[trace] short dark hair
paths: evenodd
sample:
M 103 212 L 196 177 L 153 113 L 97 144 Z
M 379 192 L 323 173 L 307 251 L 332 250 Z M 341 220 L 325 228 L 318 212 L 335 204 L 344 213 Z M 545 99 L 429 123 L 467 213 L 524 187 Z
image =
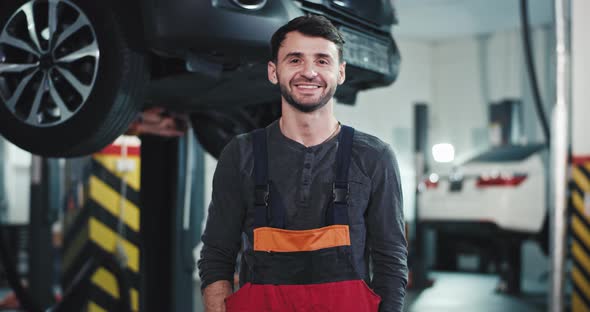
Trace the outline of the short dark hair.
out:
M 339 61 L 343 62 L 343 46 L 345 42 L 341 33 L 326 17 L 318 15 L 305 15 L 293 19 L 289 22 L 278 29 L 273 35 L 271 39 L 271 53 L 272 59 L 276 64 L 278 55 L 278 51 L 287 34 L 294 31 L 297 31 L 305 35 L 315 37 L 321 37 L 332 42 L 337 45 Z

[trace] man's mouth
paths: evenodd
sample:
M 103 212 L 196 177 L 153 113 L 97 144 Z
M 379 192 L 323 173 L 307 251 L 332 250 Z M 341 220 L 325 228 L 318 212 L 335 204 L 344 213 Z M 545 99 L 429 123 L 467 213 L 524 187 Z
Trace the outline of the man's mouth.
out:
M 308 84 L 298 83 L 297 83 L 293 85 L 295 86 L 295 87 L 300 89 L 311 90 L 319 89 L 323 87 L 323 85 L 317 84 L 312 84 L 306 83 Z
M 306 89 L 316 89 L 321 87 L 322 86 L 306 85 L 296 85 L 296 87 Z

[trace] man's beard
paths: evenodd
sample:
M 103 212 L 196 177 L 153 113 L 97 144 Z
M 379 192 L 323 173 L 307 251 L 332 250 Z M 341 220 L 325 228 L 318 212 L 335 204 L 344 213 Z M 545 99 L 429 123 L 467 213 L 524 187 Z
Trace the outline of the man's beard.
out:
M 279 83 L 281 94 L 283 98 L 287 101 L 287 103 L 297 110 L 304 113 L 308 113 L 313 112 L 321 108 L 327 104 L 334 95 L 336 91 L 336 86 L 330 87 L 324 95 L 320 97 L 316 103 L 311 103 L 303 104 L 297 101 L 292 95 L 287 86 L 286 86 L 281 83 Z

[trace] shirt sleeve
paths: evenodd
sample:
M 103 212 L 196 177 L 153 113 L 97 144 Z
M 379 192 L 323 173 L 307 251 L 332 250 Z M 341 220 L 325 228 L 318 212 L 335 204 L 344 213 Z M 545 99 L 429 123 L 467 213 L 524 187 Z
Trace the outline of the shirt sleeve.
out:
M 403 308 L 408 269 L 407 264 L 407 244 L 405 236 L 405 224 L 403 214 L 403 204 L 398 165 L 391 148 L 387 146 L 378 161 L 372 177 L 372 187 L 367 214 L 367 220 L 368 242 L 373 274 L 371 285 L 373 289 L 382 299 L 379 312 L 401 312 Z
M 228 280 L 233 284 L 236 258 L 240 248 L 242 226 L 245 213 L 245 205 L 241 196 L 241 176 L 238 163 L 239 147 L 235 138 L 226 147 L 221 154 L 214 174 L 211 201 L 208 211 L 206 226 L 202 238 L 203 245 L 198 263 L 199 273 L 201 280 L 201 290 L 218 280 Z

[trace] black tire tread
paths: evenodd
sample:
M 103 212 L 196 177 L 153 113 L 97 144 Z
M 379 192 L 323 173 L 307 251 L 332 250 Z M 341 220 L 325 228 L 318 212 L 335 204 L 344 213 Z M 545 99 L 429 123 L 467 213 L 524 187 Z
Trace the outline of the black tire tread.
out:
M 126 131 L 132 121 L 136 118 L 139 111 L 143 105 L 141 99 L 144 99 L 145 91 L 149 76 L 147 63 L 143 55 L 135 51 L 131 50 L 126 41 L 122 29 L 116 26 L 113 34 L 121 48 L 118 52 L 124 58 L 122 72 L 128 73 L 128 79 L 124 81 L 125 85 L 124 91 L 119 97 L 125 97 L 118 105 L 114 105 L 105 120 L 110 121 L 102 123 L 101 125 L 88 140 L 82 142 L 64 153 L 64 157 L 86 155 L 95 152 L 98 146 L 103 147 L 113 142 L 119 136 Z M 113 15 L 115 21 L 117 17 Z

